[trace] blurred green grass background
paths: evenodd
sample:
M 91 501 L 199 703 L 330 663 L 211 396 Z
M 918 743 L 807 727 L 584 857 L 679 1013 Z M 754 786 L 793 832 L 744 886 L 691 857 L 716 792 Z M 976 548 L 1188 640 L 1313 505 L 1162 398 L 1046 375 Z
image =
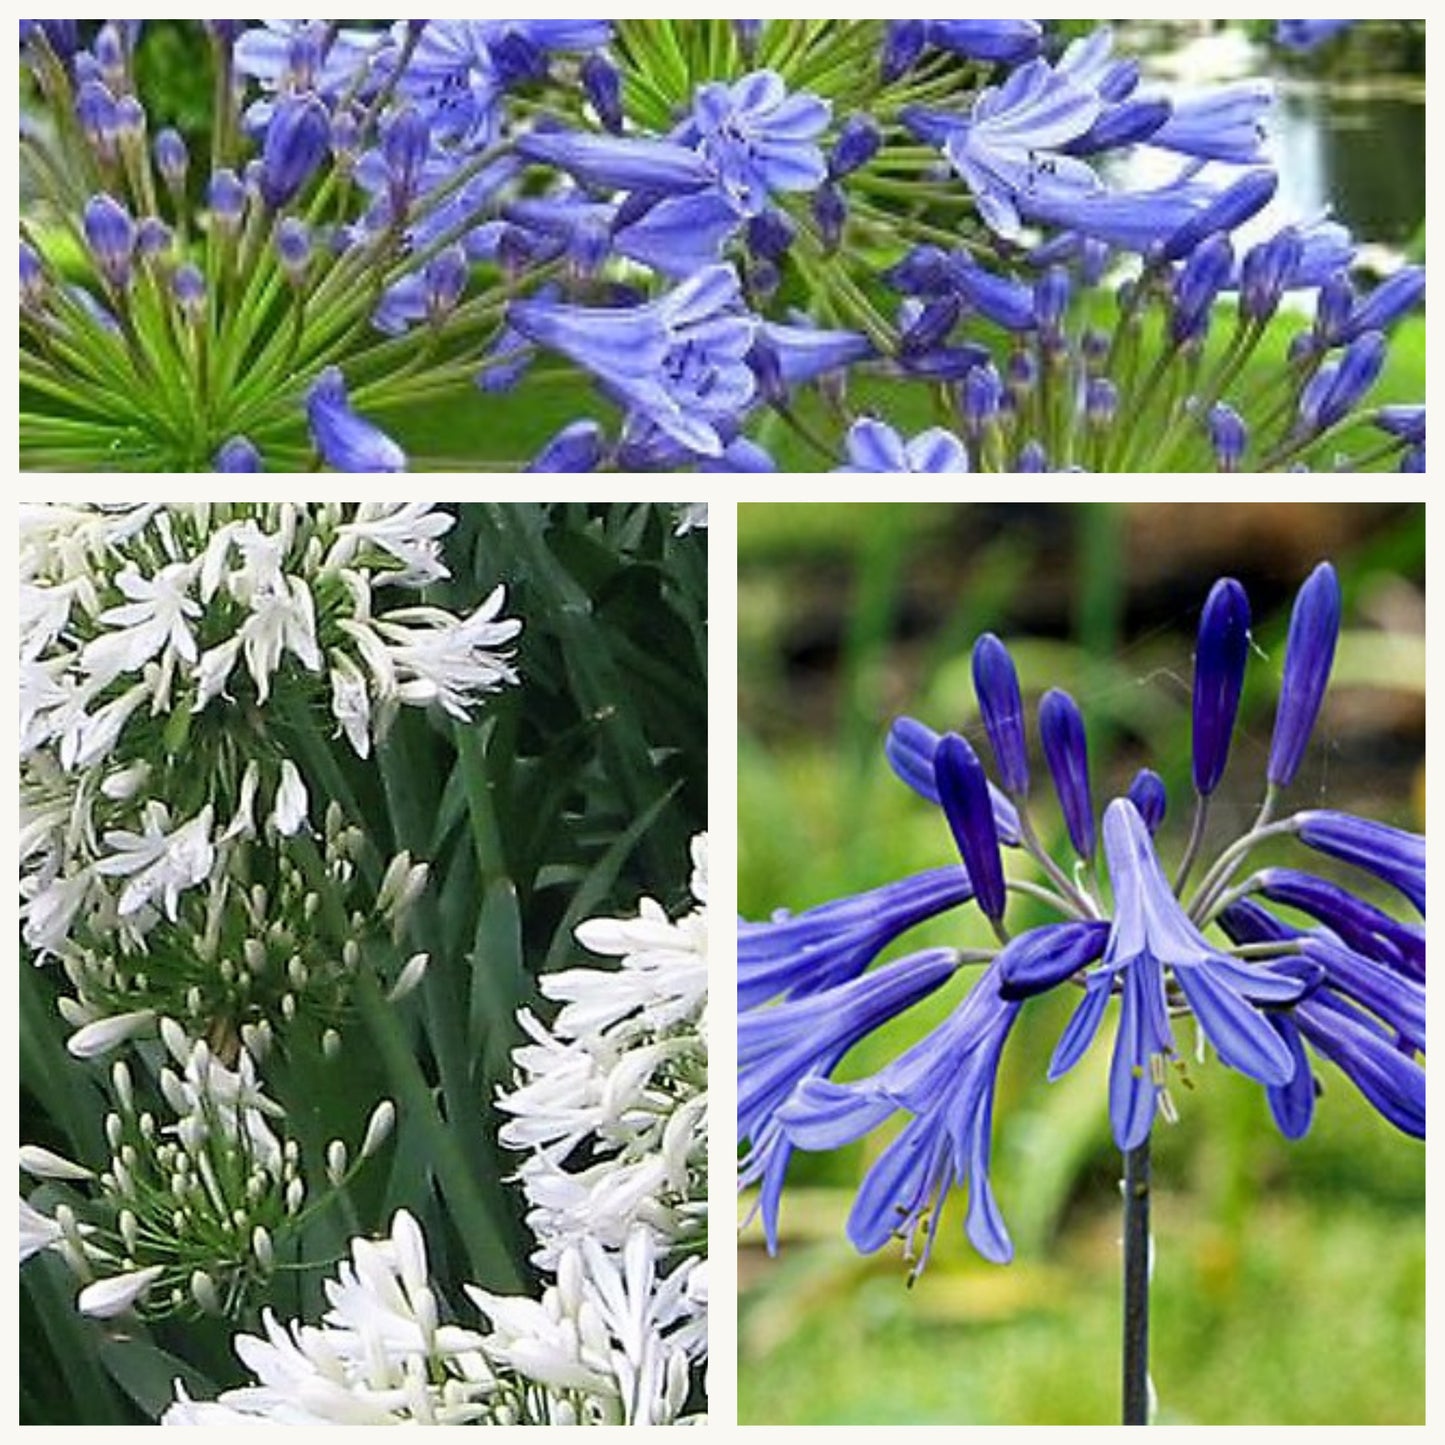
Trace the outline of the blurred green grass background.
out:
M 1341 569 L 1346 619 L 1330 697 L 1291 803 L 1354 809 L 1423 829 L 1424 509 L 1374 504 L 1068 506 L 823 504 L 742 506 L 739 518 L 739 903 L 745 917 L 795 910 L 950 860 L 952 848 L 943 819 L 890 776 L 880 746 L 889 720 L 901 711 L 978 738 L 967 654 L 980 631 L 998 630 L 1014 648 L 1029 709 L 1047 686 L 1070 688 L 1088 717 L 1095 798 L 1102 806 L 1145 762 L 1164 775 L 1173 806 L 1161 836 L 1166 859 L 1178 854 L 1186 827 L 1193 633 L 1209 584 L 1229 572 L 1249 589 L 1259 647 L 1211 837 L 1229 838 L 1257 807 L 1290 602 L 1297 583 L 1326 555 Z M 995 1122 L 994 1184 L 1016 1245 L 1016 1263 L 1002 1270 L 974 1257 L 962 1238 L 963 1197 L 950 1200 L 932 1265 L 912 1292 L 897 1253 L 859 1258 L 842 1235 L 853 1191 L 883 1137 L 835 1155 L 795 1155 L 783 1209 L 783 1249 L 769 1261 L 754 1224 L 740 1236 L 740 1421 L 752 1424 L 1107 1424 L 1118 1420 L 1118 1164 L 1106 1120 L 1106 1040 L 1062 1083 L 1047 1085 L 1043 1072 L 1072 1000 L 1045 999 L 1026 1010 L 1004 1059 Z M 1161 1423 L 1245 1424 L 1422 1423 L 1424 1419 L 1424 1148 L 1386 1125 L 1329 1064 L 1318 1067 L 1324 1091 L 1311 1135 L 1295 1144 L 1279 1137 L 1259 1087 L 1211 1062 L 1179 1098 L 1180 1125 L 1157 1129 L 1153 1370 Z M 875 1070 L 957 1004 L 948 989 L 854 1051 L 839 1076 Z M 960 914 L 909 934 L 904 946 L 986 944 L 976 921 Z M 1062 834 L 1049 797 L 1036 806 L 1046 838 Z

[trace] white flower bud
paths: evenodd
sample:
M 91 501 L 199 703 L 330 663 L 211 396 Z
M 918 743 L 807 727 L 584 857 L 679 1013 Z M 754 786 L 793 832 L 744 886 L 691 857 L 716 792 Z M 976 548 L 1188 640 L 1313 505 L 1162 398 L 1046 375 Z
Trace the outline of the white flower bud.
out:
M 409 995 L 422 981 L 429 965 L 430 954 L 424 952 L 420 952 L 410 957 L 399 974 L 395 983 L 386 998 L 390 1002 L 395 1003 Z
M 342 949 L 342 961 L 345 968 L 349 971 L 355 971 L 360 961 L 361 955 L 359 946 L 354 938 L 349 937 L 344 941 Z
M 65 994 L 56 1001 L 56 1008 L 63 1021 L 72 1028 L 80 1028 L 94 1021 L 92 1011 L 75 998 Z
M 116 1015 L 86 1024 L 67 1040 L 67 1050 L 78 1059 L 91 1059 L 106 1053 L 132 1037 L 149 1030 L 155 1019 L 155 1010 L 146 1009 Z
M 127 1253 L 133 1256 L 136 1252 L 138 1240 L 138 1219 L 134 1212 L 128 1208 L 121 1211 L 118 1217 L 118 1227 Z
M 340 1055 L 342 1048 L 342 1039 L 340 1034 L 335 1028 L 329 1027 L 322 1033 L 321 1044 L 323 1056 L 329 1061 L 333 1061 Z
M 192 1296 L 199 1309 L 208 1314 L 217 1315 L 221 1314 L 221 1303 L 215 1282 L 207 1272 L 197 1269 L 191 1274 L 190 1287 Z
M 252 1233 L 252 1253 L 263 1270 L 268 1272 L 274 1267 L 274 1250 L 270 1234 L 263 1225 L 256 1225 Z
M 87 1180 L 94 1177 L 93 1171 L 40 1146 L 26 1145 L 19 1149 L 19 1168 L 34 1177 L 64 1180 Z
M 332 1183 L 338 1187 L 343 1183 L 346 1172 L 347 1152 L 344 1142 L 338 1138 L 331 1141 L 327 1148 L 326 1165 L 327 1174 Z
M 112 1318 L 126 1312 L 145 1295 L 164 1272 L 164 1266 L 157 1265 L 140 1270 L 97 1281 L 81 1291 L 76 1301 L 79 1312 L 97 1318 Z
M 121 1109 L 128 1113 L 133 1109 L 133 1095 L 132 1076 L 127 1064 L 122 1060 L 118 1060 L 112 1067 L 111 1076 L 112 1088 Z
M 393 1131 L 396 1117 L 395 1105 L 390 1099 L 383 1099 L 375 1108 L 370 1117 L 360 1149 L 360 1157 L 364 1159 L 370 1157 L 378 1151 Z
M 304 1201 L 305 1189 L 302 1179 L 298 1176 L 291 1178 L 287 1186 L 285 1197 L 285 1205 L 287 1213 L 293 1215 L 299 1212 Z
M 258 1062 L 264 1061 L 270 1051 L 275 1036 L 268 1020 L 263 1019 L 254 1024 L 242 1024 L 240 1031 L 242 1042 L 246 1052 L 250 1057 Z
M 375 908 L 378 913 L 386 913 L 396 904 L 407 881 L 411 866 L 410 853 L 404 850 L 392 858 L 385 872 L 376 897 Z
M 168 1017 L 162 1019 L 159 1026 L 161 1038 L 172 1058 L 180 1067 L 185 1067 L 189 1060 L 191 1052 L 190 1041 L 183 1027 L 175 1020 Z
M 282 996 L 280 1004 L 283 1017 L 288 1023 L 294 1021 L 297 1011 L 297 1001 L 294 993 L 289 992 Z
M 272 820 L 281 836 L 291 836 L 298 832 L 306 820 L 308 797 L 305 785 L 294 763 L 286 758 L 281 765 L 280 781 L 276 790 Z

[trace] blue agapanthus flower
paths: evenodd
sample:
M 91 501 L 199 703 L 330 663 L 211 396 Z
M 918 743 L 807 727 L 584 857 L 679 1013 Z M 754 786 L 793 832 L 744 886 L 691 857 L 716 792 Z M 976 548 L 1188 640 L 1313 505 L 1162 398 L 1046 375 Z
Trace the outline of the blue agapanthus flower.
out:
M 1055 1080 L 1075 1067 L 1093 1045 L 1118 999 L 1107 1100 L 1113 1135 L 1124 1152 L 1147 1143 L 1158 1119 L 1175 1117 L 1170 1082 L 1190 1070 L 1195 1035 L 1219 1063 L 1262 1084 L 1282 1133 L 1296 1139 L 1309 1128 L 1315 1105 L 1314 1057 L 1329 1060 L 1401 1132 L 1424 1138 L 1424 930 L 1353 891 L 1351 869 L 1391 886 L 1424 918 L 1425 839 L 1383 823 L 1321 808 L 1279 816 L 1283 792 L 1294 779 L 1323 701 L 1340 624 L 1340 592 L 1333 568 L 1321 563 L 1300 591 L 1292 614 L 1262 809 L 1243 835 L 1220 842 L 1213 862 L 1188 886 L 1208 835 L 1209 802 L 1226 769 L 1249 651 L 1249 600 L 1233 578 L 1216 584 L 1201 615 L 1193 691 L 1194 822 L 1183 862 L 1166 873 L 1157 836 L 1169 802 L 1161 779 L 1147 769 L 1095 819 L 1083 711 L 1059 689 L 1044 694 L 1037 723 L 1072 857 L 1046 852 L 1029 814 L 1034 791 L 1019 676 L 1006 646 L 990 633 L 977 641 L 972 667 L 981 720 L 1001 786 L 995 788 L 971 743 L 904 717 L 894 724 L 885 752 L 899 778 L 941 810 L 958 852 L 955 863 L 796 915 L 738 924 L 741 1183 L 755 1185 L 769 1248 L 776 1248 L 785 1175 L 793 1150 L 831 1150 L 861 1139 L 899 1113 L 905 1124 L 867 1171 L 847 1226 L 850 1240 L 865 1253 L 901 1236 L 918 1271 L 926 1264 L 948 1193 L 968 1189 L 967 1236 L 986 1259 L 1007 1262 L 1013 1250 L 988 1174 L 998 1062 L 1020 1012 L 1032 997 L 1064 987 L 1079 998 L 1046 1071 Z M 950 1017 L 892 1062 L 865 1078 L 841 1084 L 829 1077 L 853 1044 L 977 963 L 984 967 Z M 874 964 L 920 922 L 973 904 L 999 939 L 996 949 L 933 949 Z M 1343 867 L 1337 877 L 1317 872 L 1303 851 L 1296 865 L 1245 870 L 1257 846 L 1284 837 Z M 1013 932 L 1009 904 L 1020 890 L 1052 907 L 1057 920 Z

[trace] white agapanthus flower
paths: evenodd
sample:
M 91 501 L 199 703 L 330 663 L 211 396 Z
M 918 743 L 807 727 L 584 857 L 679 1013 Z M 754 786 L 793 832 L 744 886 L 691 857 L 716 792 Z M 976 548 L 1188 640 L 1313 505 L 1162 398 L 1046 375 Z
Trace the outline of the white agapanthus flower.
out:
M 687 1409 L 707 1348 L 706 1219 L 706 837 L 694 842 L 693 892 L 699 906 L 674 922 L 648 901 L 633 920 L 599 920 L 581 929 L 621 959 L 620 967 L 579 969 L 555 976 L 565 1008 L 551 1031 L 524 1015 L 533 1042 L 515 1052 L 521 1085 L 501 1102 L 514 1114 L 503 1138 L 529 1154 L 520 1171 L 538 1247 L 534 1257 L 551 1276 L 537 1299 L 464 1286 L 476 1322 L 442 1323 L 447 1306 L 429 1277 L 424 1237 L 409 1213 L 397 1212 L 387 1241 L 358 1240 L 326 1291 L 330 1307 L 319 1326 L 264 1317 L 265 1337 L 239 1336 L 234 1348 L 256 1381 L 206 1403 L 190 1399 L 182 1386 L 162 1422 L 168 1425 L 659 1425 L 704 1423 L 706 1416 Z M 405 868 L 396 865 L 387 887 L 403 889 Z M 44 1248 L 50 1236 L 42 1221 L 30 1230 Z
M 518 681 L 509 646 L 520 632 L 500 587 L 469 616 L 421 603 L 420 590 L 448 576 L 440 546 L 455 517 L 437 503 L 191 503 L 25 505 L 20 515 L 20 741 L 22 832 L 21 933 L 36 962 L 58 958 L 76 983 L 78 1011 L 86 1022 L 152 1005 L 206 1022 L 182 997 L 126 997 L 137 981 L 157 978 L 133 962 L 163 939 L 168 956 L 225 959 L 211 944 L 216 904 L 233 904 L 242 891 L 221 886 L 231 877 L 251 882 L 244 852 L 264 827 L 284 837 L 311 836 L 308 786 L 286 744 L 306 718 L 323 718 L 364 758 L 401 707 L 432 707 L 461 722 L 489 695 Z M 76 982 L 90 967 L 97 958 L 105 978 Z M 197 997 L 227 992 L 206 982 Z
M 674 920 L 652 899 L 642 899 L 633 918 L 592 919 L 577 927 L 578 941 L 594 952 L 621 960 L 616 968 L 579 968 L 548 975 L 542 981 L 543 994 L 562 1005 L 549 1029 L 526 1012 L 520 1019 L 532 1041 L 515 1051 L 518 1086 L 498 1101 L 511 1118 L 500 1133 L 503 1144 L 528 1153 L 517 1171 L 529 1201 L 529 1222 L 539 1242 L 533 1260 L 554 1269 L 565 1247 L 588 1237 L 619 1250 L 635 1224 L 644 1224 L 665 1244 L 694 1239 L 705 1229 L 706 1161 L 706 1039 L 707 975 L 706 835 L 694 840 L 691 887 L 698 906 Z

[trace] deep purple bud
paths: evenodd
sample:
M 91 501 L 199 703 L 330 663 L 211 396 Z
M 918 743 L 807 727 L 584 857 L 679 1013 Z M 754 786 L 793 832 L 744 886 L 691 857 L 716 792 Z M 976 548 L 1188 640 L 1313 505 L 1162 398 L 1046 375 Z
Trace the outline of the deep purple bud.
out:
M 892 290 L 903 295 L 931 295 L 943 290 L 949 283 L 949 258 L 947 253 L 935 246 L 919 246 L 907 253 L 903 259 L 882 273 L 881 279 Z
M 938 47 L 978 60 L 1015 65 L 1036 55 L 1042 45 L 1043 29 L 1036 20 L 939 20 L 926 22 L 928 38 Z
M 1212 308 L 1223 286 L 1228 282 L 1234 266 L 1234 252 L 1227 235 L 1217 234 L 1208 238 L 1192 251 L 1175 280 L 1171 321 L 1171 336 L 1176 345 L 1203 339 L 1207 332 Z
M 1089 155 L 1143 142 L 1164 126 L 1171 117 L 1172 108 L 1169 102 L 1161 99 L 1133 98 L 1105 109 L 1090 129 L 1061 148 L 1068 154 Z
M 1270 785 L 1285 788 L 1295 779 L 1325 694 L 1339 632 L 1341 617 L 1341 595 L 1336 573 L 1328 561 L 1320 564 L 1301 588 L 1294 605 L 1286 648 L 1283 676 L 1267 772 Z
M 1011 331 L 1022 332 L 1032 331 L 1038 324 L 1036 294 L 1031 288 L 973 263 L 966 255 L 961 253 L 948 259 L 947 279 L 986 319 Z
M 61 61 L 69 59 L 80 46 L 80 34 L 77 20 L 41 19 L 20 22 L 20 39 L 22 44 L 42 36 Z
M 204 279 L 198 268 L 192 264 L 188 263 L 179 266 L 171 278 L 172 293 L 183 314 L 192 321 L 198 321 L 204 313 L 206 300 L 206 287 Z
M 919 306 L 915 303 L 908 303 L 917 310 L 902 331 L 899 344 L 902 350 L 912 353 L 924 353 L 932 351 L 944 344 L 959 322 L 962 312 L 962 301 L 956 296 L 941 296 Z
M 754 255 L 776 263 L 782 261 L 796 238 L 796 227 L 780 209 L 770 208 L 749 219 L 746 229 L 747 245 Z
M 1063 267 L 1053 266 L 1048 269 L 1035 285 L 1033 300 L 1034 319 L 1042 338 L 1047 342 L 1058 343 L 1062 338 L 1062 326 L 1070 303 L 1072 287 L 1069 274 Z
M 1350 342 L 1371 331 L 1383 331 L 1419 305 L 1424 296 L 1426 279 L 1424 267 L 1407 266 L 1388 278 L 1356 307 L 1332 337 L 1335 343 Z
M 1023 474 L 1040 474 L 1048 472 L 1049 466 L 1047 453 L 1042 444 L 1036 440 L 1031 440 L 1020 449 L 1014 470 Z
M 1063 690 L 1053 689 L 1044 695 L 1039 706 L 1039 728 L 1044 751 L 1071 841 L 1076 852 L 1086 860 L 1093 859 L 1096 842 L 1095 824 L 1089 779 L 1086 732 L 1083 718 L 1073 698 Z
M 122 96 L 116 101 L 115 114 L 117 138 L 125 145 L 142 143 L 146 132 L 147 119 L 144 107 L 137 97 L 128 94 Z
M 1193 773 L 1195 789 L 1200 796 L 1209 796 L 1217 788 L 1225 769 L 1241 696 L 1250 643 L 1250 608 L 1244 588 L 1233 578 L 1224 578 L 1215 583 L 1204 606 L 1197 640 L 1193 697 Z
M 882 80 L 885 85 L 892 84 L 912 69 L 925 49 L 928 39 L 928 22 L 923 20 L 890 21 L 886 26 L 882 58 Z
M 175 129 L 168 127 L 158 132 L 152 144 L 157 169 L 165 182 L 174 192 L 184 188 L 189 162 L 189 153 L 183 137 Z
M 1152 770 L 1144 768 L 1137 773 L 1128 790 L 1127 797 L 1132 802 L 1142 818 L 1149 833 L 1154 836 L 1162 823 L 1167 810 L 1167 792 L 1160 776 Z
M 328 465 L 341 472 L 378 473 L 405 471 L 406 458 L 401 448 L 377 427 L 352 409 L 341 372 L 334 366 L 323 371 L 307 393 L 307 411 L 312 436 L 318 451 Z
M 932 762 L 940 799 L 982 912 L 996 922 L 1002 919 L 1006 906 L 1007 896 L 996 824 L 986 773 L 973 748 L 958 734 L 946 734 L 939 743 Z
M 294 33 L 290 41 L 285 79 L 287 91 L 296 93 L 312 90 L 316 74 L 323 60 L 323 45 L 328 41 L 329 27 L 323 22 L 315 21 Z
M 1343 270 L 1328 279 L 1318 292 L 1314 325 L 1314 336 L 1322 346 L 1329 347 L 1336 344 L 1355 307 L 1356 294 L 1348 276 Z
M 266 205 L 273 211 L 289 203 L 305 185 L 329 152 L 331 132 L 330 118 L 325 106 L 314 94 L 286 95 L 277 102 L 267 130 L 259 179 L 259 188 Z
M 312 259 L 313 249 L 311 233 L 305 222 L 296 217 L 286 217 L 277 225 L 274 235 L 274 242 L 279 260 L 289 282 L 295 286 L 303 281 Z
M 970 371 L 964 380 L 963 397 L 963 414 L 966 427 L 975 434 L 980 433 L 996 419 L 1003 396 L 1003 383 L 995 367 L 991 362 Z
M 556 435 L 526 469 L 530 473 L 578 474 L 595 472 L 602 461 L 605 453 L 605 438 L 601 427 L 594 421 L 572 423 Z
M 213 465 L 218 473 L 258 473 L 264 470 L 261 454 L 245 436 L 238 436 L 227 441 L 217 453 Z
M 1243 315 L 1257 321 L 1267 320 L 1274 315 L 1303 257 L 1303 239 L 1294 227 L 1286 227 L 1269 240 L 1252 247 L 1245 255 L 1241 269 L 1240 308 Z
M 135 224 L 126 208 L 109 195 L 103 193 L 87 202 L 83 213 L 83 227 L 88 247 L 100 272 L 114 290 L 123 290 L 129 285 L 136 238 Z
M 865 167 L 877 154 L 882 144 L 882 132 L 871 116 L 862 113 L 850 116 L 841 129 L 828 164 L 830 180 L 839 181 Z
M 382 139 L 382 151 L 388 167 L 390 192 L 395 208 L 402 209 L 414 193 L 416 181 L 430 149 L 431 137 L 429 122 L 416 108 L 408 106 L 395 114 L 388 121 Z
M 233 170 L 223 169 L 215 172 L 210 179 L 207 190 L 207 202 L 214 224 L 223 233 L 232 233 L 238 228 L 247 203 L 247 190 Z
M 48 282 L 40 256 L 30 244 L 22 239 L 19 244 L 19 277 L 22 304 L 34 308 L 42 302 L 48 289 Z
M 529 36 L 518 31 L 509 31 L 487 46 L 496 74 L 504 86 L 541 80 L 547 76 L 547 51 Z
M 121 35 L 114 23 L 107 21 L 97 32 L 91 46 L 91 50 L 96 59 L 106 83 L 114 92 L 124 88 L 127 77 L 127 50 Z
M 1363 398 L 1379 377 L 1387 357 L 1388 345 L 1386 337 L 1381 332 L 1367 332 L 1350 343 L 1336 366 L 1323 368 L 1306 387 L 1299 406 L 1301 428 L 1307 433 L 1324 430 L 1343 420 Z
M 823 183 L 813 197 L 813 213 L 824 248 L 830 253 L 835 252 L 840 245 L 847 219 L 847 202 L 841 190 L 830 183 Z
M 174 231 L 157 216 L 146 216 L 139 221 L 136 233 L 136 254 L 142 258 L 151 258 L 162 256 L 172 248 L 174 241 Z
M 1094 377 L 1087 382 L 1085 397 L 1085 415 L 1090 426 L 1103 429 L 1112 425 L 1118 413 L 1119 397 L 1117 386 L 1106 377 Z
M 423 287 L 428 316 L 433 325 L 440 324 L 457 306 L 470 278 L 470 268 L 464 251 L 458 244 L 445 249 L 427 263 L 423 273 Z
M 1238 472 L 1248 445 L 1248 434 L 1246 426 L 1239 413 L 1227 404 L 1221 402 L 1215 404 L 1210 413 L 1208 423 L 1210 439 L 1221 472 L 1232 473 Z
M 991 633 L 982 635 L 975 645 L 972 656 L 972 672 L 975 693 L 1004 791 L 1014 797 L 1026 796 L 1029 789 L 1028 751 L 1022 700 L 1016 668 L 1006 647 L 998 637 Z
M 1161 251 L 1163 259 L 1173 261 L 1187 256 L 1212 234 L 1232 232 L 1266 206 L 1273 198 L 1278 186 L 1278 178 L 1274 171 L 1254 170 L 1243 175 L 1166 240 Z
M 1426 897 L 1426 848 L 1424 836 L 1349 814 L 1330 810 L 1316 810 L 1295 815 L 1299 838 L 1306 845 L 1372 873 L 1401 891 L 1424 917 Z
M 88 80 L 80 84 L 76 95 L 75 108 L 76 118 L 89 143 L 101 159 L 108 160 L 114 158 L 118 127 L 115 98 L 107 87 L 98 80 Z
M 1000 971 L 1000 995 L 1007 1000 L 1018 1001 L 1041 994 L 1063 983 L 1103 955 L 1110 928 L 1108 921 L 1091 921 L 1043 925 L 1026 931 L 1010 942 L 998 955 L 997 964 Z
M 602 53 L 592 53 L 582 62 L 581 77 L 587 96 L 603 127 L 613 134 L 621 134 L 624 128 L 625 118 L 622 101 L 621 76 L 617 66 Z

